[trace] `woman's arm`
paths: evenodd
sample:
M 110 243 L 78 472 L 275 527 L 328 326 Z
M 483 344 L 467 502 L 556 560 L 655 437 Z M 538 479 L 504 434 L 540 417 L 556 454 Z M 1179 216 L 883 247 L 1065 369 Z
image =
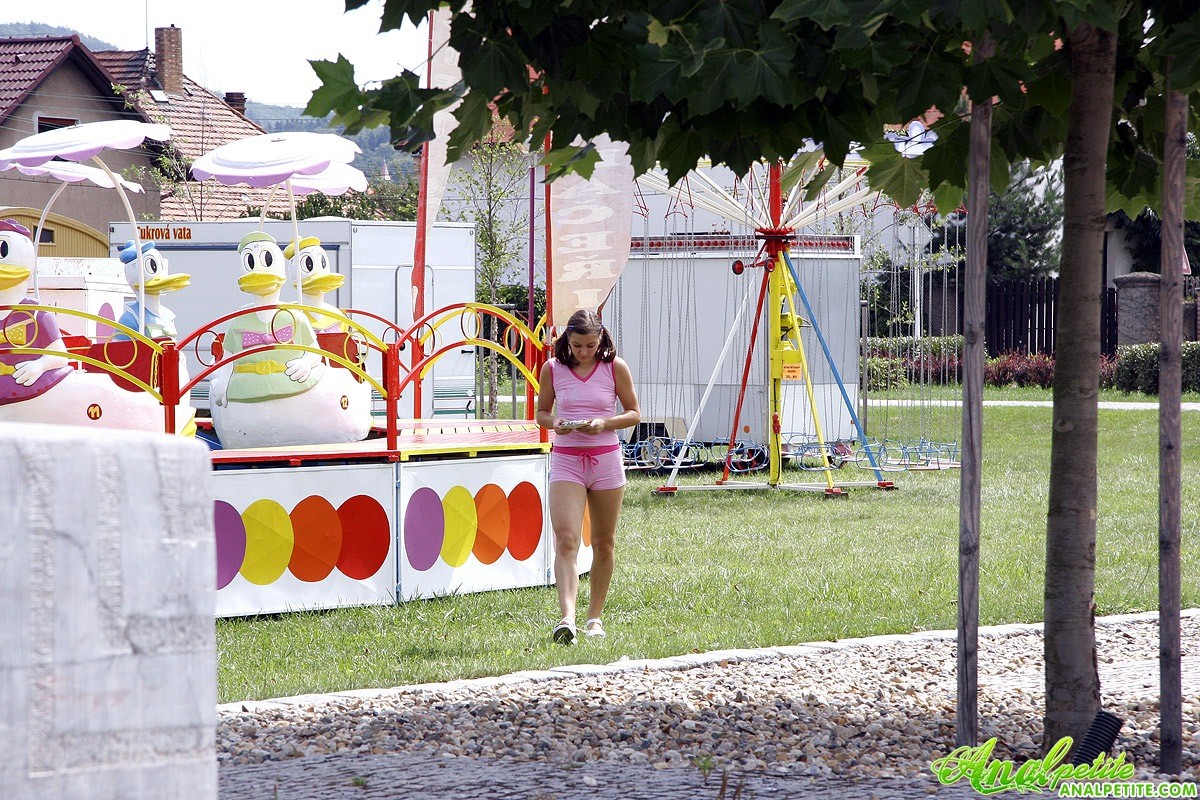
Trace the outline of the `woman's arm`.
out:
M 622 359 L 616 358 L 613 363 L 615 391 L 623 409 L 621 413 L 604 420 L 603 430 L 617 430 L 636 426 L 640 421 L 640 409 L 630 369 Z
M 547 361 L 541 368 L 539 376 L 539 390 L 537 400 L 537 409 L 535 415 L 535 419 L 539 426 L 548 429 L 555 429 L 557 421 L 553 412 L 555 401 L 552 366 L 551 362 Z

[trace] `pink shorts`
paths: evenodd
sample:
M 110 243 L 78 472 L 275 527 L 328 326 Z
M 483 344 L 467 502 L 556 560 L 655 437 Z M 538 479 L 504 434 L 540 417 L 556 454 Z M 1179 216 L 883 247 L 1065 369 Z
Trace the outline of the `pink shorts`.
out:
M 579 483 L 589 490 L 607 490 L 623 487 L 626 482 L 621 449 L 619 444 L 596 447 L 562 447 L 556 446 L 552 449 L 550 465 L 550 482 L 560 481 Z

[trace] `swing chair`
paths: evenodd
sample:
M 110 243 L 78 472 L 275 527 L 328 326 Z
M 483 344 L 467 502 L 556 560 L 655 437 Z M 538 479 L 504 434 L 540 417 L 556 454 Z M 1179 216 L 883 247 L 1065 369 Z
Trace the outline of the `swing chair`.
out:
M 960 314 L 953 268 L 965 253 L 965 226 L 957 214 L 939 218 L 934 210 L 925 206 L 905 210 L 887 202 L 877 209 L 877 217 L 884 220 L 871 244 L 862 284 L 865 328 L 863 422 L 873 434 L 854 463 L 866 467 L 868 454 L 885 471 L 956 469 L 960 461 L 961 410 L 957 401 L 937 398 L 939 385 L 957 382 L 962 349 L 958 325 Z M 930 242 L 940 232 L 943 249 L 932 253 Z

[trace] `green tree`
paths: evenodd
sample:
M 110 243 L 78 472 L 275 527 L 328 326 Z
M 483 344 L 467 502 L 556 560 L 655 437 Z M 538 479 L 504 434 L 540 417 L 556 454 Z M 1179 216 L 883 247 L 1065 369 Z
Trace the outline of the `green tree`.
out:
M 1003 192 L 990 191 L 989 196 L 988 223 L 987 273 L 991 281 L 1023 280 L 1032 277 L 1047 276 L 1059 269 L 1059 242 L 1062 218 L 1062 178 L 1055 167 L 1033 168 L 1028 161 L 1012 164 L 1008 188 Z M 962 239 L 966 212 L 955 211 L 944 217 L 929 217 L 932 237 L 927 248 L 930 253 L 946 253 L 960 264 L 965 256 Z
M 314 191 L 296 200 L 296 219 L 306 219 L 323 216 L 335 216 L 363 220 L 386 220 L 415 221 L 418 192 L 416 180 L 397 182 L 376 179 L 369 182 L 367 192 L 349 191 L 341 195 L 327 195 Z M 261 207 L 251 207 L 247 209 L 247 216 L 260 216 L 262 211 Z M 268 214 L 269 218 L 287 218 L 283 215 Z
M 458 178 L 448 192 L 447 201 L 456 201 L 460 208 L 457 218 L 475 224 L 477 253 L 476 296 L 478 300 L 494 305 L 501 303 L 504 286 L 517 283 L 522 247 L 527 238 L 530 223 L 526 204 L 521 200 L 527 197 L 531 160 L 524 150 L 500 138 L 492 138 L 475 145 L 467 162 L 467 169 L 457 171 Z M 501 358 L 490 351 L 483 355 L 483 381 L 487 404 L 484 412 L 490 419 L 497 416 Z M 483 333 L 494 340 L 501 340 L 503 332 L 490 323 Z
M 871 184 L 903 205 L 914 203 L 922 190 L 931 188 L 941 209 L 957 208 L 962 199 L 971 138 L 966 116 L 949 112 L 937 126 L 939 142 L 918 159 L 903 158 L 883 135 L 884 128 L 918 117 L 933 105 L 946 112 L 959 108 L 961 88 L 980 105 L 992 99 L 990 161 L 992 189 L 1006 188 L 1010 163 L 1028 158 L 1037 166 L 1064 157 L 1064 220 L 1053 440 L 1047 523 L 1046 624 L 1047 688 L 1045 741 L 1084 734 L 1098 706 L 1093 597 L 1097 501 L 1096 446 L 1101 258 L 1105 210 L 1158 206 L 1163 146 L 1162 77 L 1168 57 L 1175 57 L 1171 80 L 1177 92 L 1200 86 L 1200 9 L 1193 3 L 1114 0 L 1044 0 L 1025 4 L 884 0 L 710 0 L 583 0 L 566 5 L 549 0 L 471 5 L 453 0 L 451 44 L 459 54 L 464 81 L 457 87 L 420 89 L 418 75 L 406 72 L 372 90 L 358 89 L 349 60 L 312 63 L 323 82 L 308 106 L 309 113 L 333 113 L 348 128 L 388 123 L 395 143 L 413 148 L 432 136 L 432 115 L 462 97 L 449 143 L 452 159 L 485 137 L 497 114 L 534 150 L 551 134 L 552 149 L 542 157 L 552 176 L 571 169 L 587 176 L 597 157 L 590 141 L 603 132 L 627 143 L 637 173 L 661 165 L 675 182 L 706 157 L 742 175 L 758 159 L 791 161 L 809 139 L 822 143 L 827 160 L 840 167 L 854 142 L 862 146 Z M 438 0 L 385 0 L 384 28 L 422 21 Z M 966 58 L 964 42 L 995 42 L 986 59 Z M 807 187 L 811 196 L 829 178 L 827 169 Z M 348 10 L 367 0 L 347 0 Z

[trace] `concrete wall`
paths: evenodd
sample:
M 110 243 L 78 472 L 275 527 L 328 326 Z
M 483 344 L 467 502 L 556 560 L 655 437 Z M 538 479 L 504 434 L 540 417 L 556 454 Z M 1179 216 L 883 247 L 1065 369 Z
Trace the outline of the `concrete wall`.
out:
M 216 676 L 214 632 L 215 566 L 210 469 L 206 449 L 195 441 L 150 434 L 0 422 L 0 460 L 7 480 L 0 482 L 0 609 L 0 740 L 6 748 L 0 763 L 0 795 L 7 800 L 136 800 L 173 797 L 215 800 L 217 776 L 214 747 Z

